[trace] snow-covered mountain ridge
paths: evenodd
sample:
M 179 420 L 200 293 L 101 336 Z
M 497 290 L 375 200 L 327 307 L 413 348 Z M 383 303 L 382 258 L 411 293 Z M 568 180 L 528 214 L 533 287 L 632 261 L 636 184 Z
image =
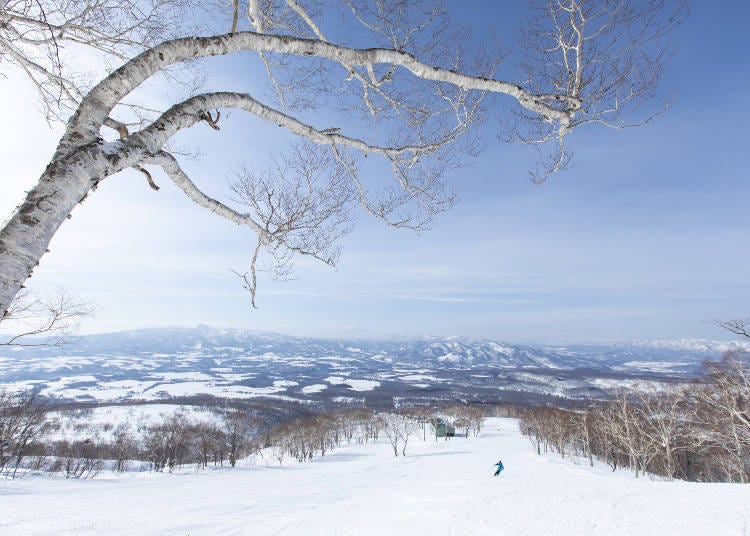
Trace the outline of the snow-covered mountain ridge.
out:
M 334 353 L 358 355 L 364 353 L 391 360 L 428 363 L 434 361 L 456 365 L 476 365 L 551 366 L 565 369 L 602 366 L 617 366 L 622 359 L 630 353 L 645 359 L 666 360 L 683 363 L 717 358 L 725 352 L 733 350 L 750 351 L 750 342 L 730 342 L 698 339 L 632 340 L 610 340 L 560 345 L 523 345 L 497 341 L 454 336 L 446 337 L 395 338 L 384 340 L 354 339 L 329 339 L 300 337 L 269 332 L 235 329 L 216 329 L 202 324 L 194 328 L 151 328 L 83 336 L 64 348 L 0 348 L 0 356 L 12 356 L 20 354 L 49 355 L 124 355 L 134 353 L 204 353 L 212 349 L 220 352 L 227 350 L 261 353 L 297 354 L 308 357 Z
M 697 376 L 703 361 L 717 359 L 728 349 L 748 349 L 748 345 L 710 341 L 643 341 L 589 345 L 535 346 L 457 337 L 426 337 L 414 339 L 370 340 L 317 339 L 232 329 L 197 328 L 157 328 L 84 336 L 66 348 L 44 347 L 0 347 L 0 386 L 33 388 L 48 396 L 72 400 L 101 402 L 203 396 L 238 398 L 269 397 L 296 400 L 364 400 L 387 404 L 395 397 L 409 397 L 489 400 L 527 395 L 575 397 L 599 396 L 622 383 L 644 380 L 669 381 Z

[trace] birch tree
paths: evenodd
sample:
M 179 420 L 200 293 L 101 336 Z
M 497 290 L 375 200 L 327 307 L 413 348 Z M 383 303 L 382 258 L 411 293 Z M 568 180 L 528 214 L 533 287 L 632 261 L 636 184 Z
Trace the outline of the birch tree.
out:
M 224 422 L 225 432 L 227 440 L 227 445 L 229 456 L 229 464 L 234 468 L 238 460 L 245 452 L 250 441 L 257 430 L 260 420 L 248 414 L 238 411 L 234 411 L 225 415 Z
M 402 456 L 405 456 L 409 438 L 413 434 L 418 430 L 418 422 L 411 416 L 408 413 L 400 412 L 398 413 L 384 413 L 379 416 L 380 424 L 383 431 L 388 439 L 396 457 L 398 457 L 400 452 Z
M 639 391 L 638 396 L 640 405 L 642 409 L 642 419 L 636 420 L 635 424 L 642 439 L 642 444 L 650 449 L 645 466 L 654 464 L 654 460 L 658 460 L 660 466 L 658 472 L 669 480 L 674 478 L 678 469 L 677 464 L 677 458 L 680 453 L 688 449 L 691 445 L 689 440 L 690 434 L 688 429 L 690 422 L 694 420 L 694 412 L 686 402 L 688 398 L 685 392 L 673 388 L 662 392 L 651 392 Z
M 191 2 L 175 0 L 0 1 L 0 61 L 20 69 L 38 90 L 48 116 L 65 122 L 65 130 L 47 168 L 0 232 L 0 317 L 4 317 L 11 303 L 47 249 L 50 240 L 75 207 L 109 177 L 127 170 L 138 170 L 154 190 L 166 176 L 196 204 L 246 229 L 257 238 L 243 280 L 255 302 L 257 262 L 265 254 L 271 273 L 283 278 L 294 255 L 307 255 L 333 266 L 338 258 L 337 238 L 350 230 L 355 206 L 393 227 L 426 229 L 434 217 L 454 204 L 455 194 L 443 181 L 444 172 L 478 151 L 474 128 L 491 110 L 514 115 L 512 126 L 500 125 L 499 138 L 531 144 L 541 152 L 530 178 L 537 183 L 565 167 L 571 156 L 564 143 L 573 130 L 596 123 L 619 129 L 646 122 L 660 110 L 651 106 L 668 53 L 664 38 L 686 14 L 682 0 L 537 0 L 532 15 L 504 64 L 500 55 L 463 48 L 468 38 L 449 21 L 439 0 L 263 0 L 233 1 L 222 19 L 191 17 Z M 238 181 L 239 203 L 231 206 L 211 197 L 184 170 L 169 142 L 182 130 L 203 128 L 207 133 L 218 131 L 228 111 L 251 115 L 282 128 L 301 140 L 294 157 L 265 171 L 256 162 Z M 177 72 L 191 73 L 215 57 L 251 52 L 261 64 L 275 97 L 265 98 L 257 91 L 198 90 L 166 109 L 131 99 L 140 87 L 154 78 Z M 81 81 L 65 58 L 80 47 L 116 67 L 91 84 Z M 346 112 L 350 120 L 333 126 L 306 119 L 305 110 Z M 390 178 L 369 168 L 373 159 L 381 161 Z M 224 4 L 210 4 L 214 16 Z
M 47 427 L 46 418 L 47 408 L 39 402 L 34 394 L 30 392 L 22 392 L 10 393 L 0 390 L 0 472 L 14 479 L 18 469 L 24 459 L 28 455 L 30 447 L 40 440 Z
M 726 467 L 730 481 L 750 482 L 750 355 L 742 352 L 729 352 L 718 362 L 709 362 L 705 364 L 709 374 L 709 383 L 695 390 L 693 394 L 699 404 L 699 414 L 702 418 L 705 428 L 710 431 L 703 440 L 724 452 L 730 461 Z

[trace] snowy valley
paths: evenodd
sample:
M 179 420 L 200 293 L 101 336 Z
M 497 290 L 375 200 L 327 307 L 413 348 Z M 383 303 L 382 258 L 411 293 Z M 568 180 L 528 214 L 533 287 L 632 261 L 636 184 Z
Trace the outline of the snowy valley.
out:
M 739 344 L 707 341 L 673 341 L 553 346 L 532 346 L 459 338 L 396 339 L 383 341 L 314 339 L 238 330 L 223 330 L 200 326 L 196 328 L 163 328 L 87 336 L 66 347 L 0 347 L 0 387 L 30 389 L 56 403 L 110 404 L 149 401 L 175 401 L 197 405 L 212 400 L 272 400 L 283 403 L 300 403 L 326 407 L 344 405 L 383 407 L 427 400 L 437 405 L 458 400 L 472 403 L 570 401 L 609 397 L 614 390 L 692 380 L 701 374 L 702 361 L 719 359 L 726 350 L 743 347 Z

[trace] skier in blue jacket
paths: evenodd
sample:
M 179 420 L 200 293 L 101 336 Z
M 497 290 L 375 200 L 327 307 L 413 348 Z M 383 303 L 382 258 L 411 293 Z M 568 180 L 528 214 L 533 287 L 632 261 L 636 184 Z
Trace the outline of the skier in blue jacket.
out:
M 493 465 L 497 467 L 497 469 L 493 476 L 497 476 L 503 471 L 504 467 L 502 461 L 499 461 Z

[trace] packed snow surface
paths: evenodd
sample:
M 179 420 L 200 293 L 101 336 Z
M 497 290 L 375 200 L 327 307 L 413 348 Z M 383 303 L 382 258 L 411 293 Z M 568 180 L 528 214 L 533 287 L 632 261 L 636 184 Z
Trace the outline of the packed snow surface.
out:
M 92 481 L 37 478 L 0 481 L 0 534 L 17 535 L 273 535 L 489 535 L 717 535 L 743 535 L 750 524 L 750 486 L 735 484 L 704 484 L 633 478 L 633 474 L 561 459 L 556 455 L 537 455 L 512 419 L 489 419 L 479 438 L 454 438 L 450 441 L 411 439 L 406 457 L 395 458 L 388 443 L 353 445 L 308 463 L 280 465 L 270 456 L 239 468 L 196 473 L 168 474 L 136 473 L 121 477 L 103 475 Z M 507 469 L 497 478 L 491 477 L 499 457 Z

